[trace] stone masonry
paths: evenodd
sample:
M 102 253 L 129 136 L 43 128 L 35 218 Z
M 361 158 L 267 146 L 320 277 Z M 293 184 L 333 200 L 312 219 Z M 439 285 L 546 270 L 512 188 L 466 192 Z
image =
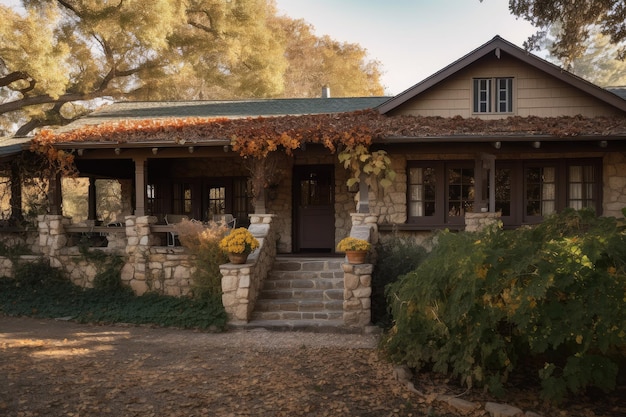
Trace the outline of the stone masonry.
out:
M 265 278 L 271 269 L 276 253 L 276 234 L 272 226 L 273 214 L 253 214 L 251 218 L 250 232 L 259 240 L 260 247 L 251 254 L 245 264 L 237 265 L 228 263 L 220 266 L 220 271 L 222 275 L 222 300 L 230 323 L 235 325 L 246 323 L 251 319 L 255 304 Z

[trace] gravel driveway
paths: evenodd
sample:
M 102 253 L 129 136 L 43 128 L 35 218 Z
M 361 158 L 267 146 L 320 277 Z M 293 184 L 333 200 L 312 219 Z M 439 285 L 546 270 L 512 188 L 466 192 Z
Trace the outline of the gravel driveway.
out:
M 126 326 L 100 326 L 41 319 L 0 317 L 0 414 L 4 416 L 385 416 L 425 416 L 415 396 L 393 378 L 392 366 L 379 357 L 376 350 L 377 338 L 373 335 L 349 335 L 298 333 L 275 333 L 262 330 L 238 331 L 216 334 L 185 330 Z

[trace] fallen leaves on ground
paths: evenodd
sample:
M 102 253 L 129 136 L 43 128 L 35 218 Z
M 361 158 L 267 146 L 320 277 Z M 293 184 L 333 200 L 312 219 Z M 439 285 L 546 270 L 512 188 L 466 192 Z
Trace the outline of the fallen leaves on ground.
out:
M 305 344 L 293 345 L 294 335 L 254 333 L 214 334 L 184 330 L 140 327 L 94 326 L 56 321 L 0 317 L 0 381 L 4 382 L 0 395 L 0 415 L 13 416 L 207 416 L 427 416 L 448 417 L 461 415 L 435 399 L 432 393 L 449 393 L 445 381 L 418 375 L 419 388 L 426 396 L 416 395 L 393 378 L 392 365 L 381 358 L 374 347 L 344 346 L 314 346 Z M 588 407 L 581 407 L 580 412 L 564 414 L 570 416 L 597 417 Z M 262 336 L 272 344 L 255 343 Z M 485 416 L 484 410 L 477 410 L 472 416 Z M 288 336 L 293 341 L 289 345 L 280 343 Z M 331 338 L 347 337 L 343 335 L 325 335 Z

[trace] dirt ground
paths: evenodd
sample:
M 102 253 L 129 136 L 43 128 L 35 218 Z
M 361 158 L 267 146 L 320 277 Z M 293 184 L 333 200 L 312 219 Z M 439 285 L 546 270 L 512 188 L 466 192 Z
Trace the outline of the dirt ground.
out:
M 393 377 L 393 367 L 378 355 L 376 336 L 299 333 L 274 333 L 262 330 L 238 331 L 216 334 L 185 330 L 127 326 L 107 326 L 85 325 L 65 321 L 22 318 L 0 317 L 0 416 L 328 416 L 452 416 L 461 415 L 428 395 L 424 397 L 411 392 Z M 579 407 L 574 410 L 558 412 L 562 416 L 600 416 L 587 407 Z M 472 416 L 489 414 L 477 410 Z M 421 386 L 426 394 L 433 391 Z M 447 390 L 438 385 L 440 394 Z

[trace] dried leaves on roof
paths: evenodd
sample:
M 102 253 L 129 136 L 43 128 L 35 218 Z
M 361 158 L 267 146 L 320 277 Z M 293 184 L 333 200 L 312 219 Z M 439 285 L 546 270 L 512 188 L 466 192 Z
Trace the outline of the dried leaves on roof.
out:
M 300 142 L 324 143 L 328 148 L 330 143 L 337 143 L 352 140 L 362 143 L 369 143 L 370 138 L 374 140 L 392 137 L 501 136 L 547 135 L 557 137 L 626 135 L 626 117 L 606 117 L 586 118 L 581 116 L 545 118 L 541 117 L 511 117 L 495 120 L 456 117 L 384 116 L 373 110 L 337 114 L 332 114 L 231 119 L 199 118 L 129 120 L 122 122 L 83 126 L 75 130 L 61 133 L 42 131 L 34 140 L 56 143 L 87 142 L 129 143 L 138 142 L 160 142 L 193 143 L 221 140 L 255 141 L 265 138 L 280 138 Z

